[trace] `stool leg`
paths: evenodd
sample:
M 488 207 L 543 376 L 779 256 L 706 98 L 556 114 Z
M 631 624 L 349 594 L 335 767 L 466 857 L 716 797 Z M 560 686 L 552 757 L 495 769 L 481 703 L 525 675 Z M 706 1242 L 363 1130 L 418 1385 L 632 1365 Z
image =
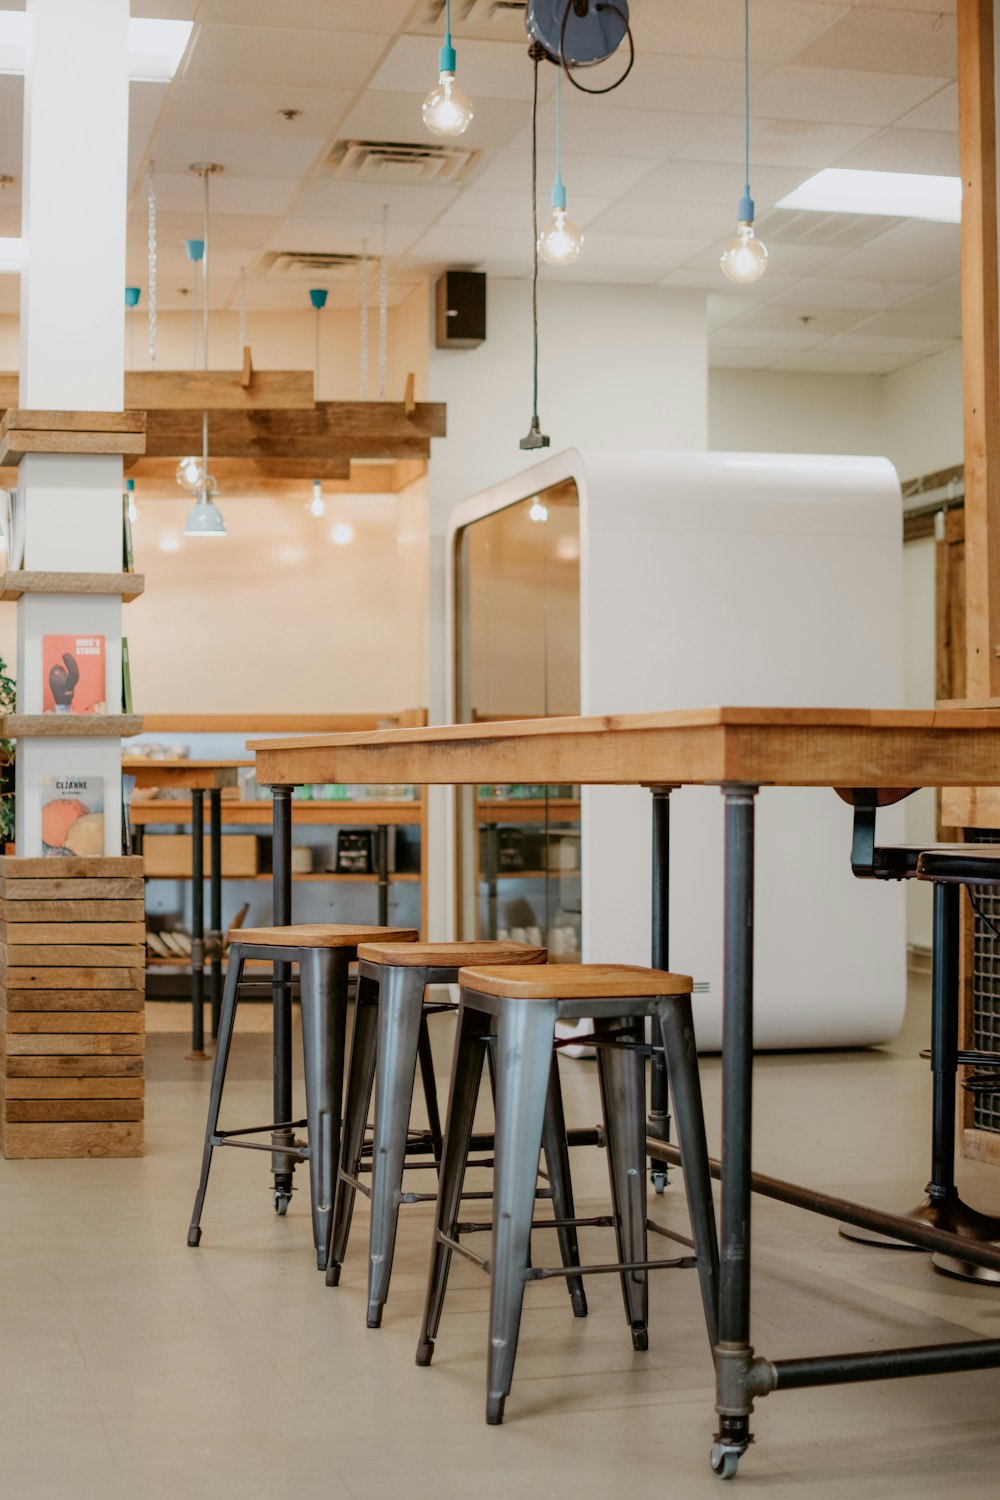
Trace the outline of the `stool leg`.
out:
M 625 1263 L 647 1260 L 646 1197 L 646 1172 L 644 1143 L 645 1071 L 643 1056 L 636 1046 L 622 1045 L 614 1040 L 622 1036 L 623 1029 L 610 1022 L 597 1021 L 597 1031 L 602 1040 L 613 1044 L 596 1049 L 607 1146 L 608 1164 L 619 1260 Z M 648 1349 L 648 1273 L 641 1269 L 621 1272 L 623 1299 L 635 1351 Z M 642 1031 L 631 1024 L 623 1034 L 629 1041 L 642 1041 Z
M 452 1254 L 452 1249 L 441 1241 L 443 1237 L 454 1241 L 486 1048 L 491 1023 L 489 1015 L 462 1005 L 459 1011 L 443 1146 L 431 1257 L 422 1327 L 415 1362 L 423 1367 L 430 1364 L 442 1312 Z
M 927 1191 L 933 1203 L 955 1195 L 957 1060 L 959 1025 L 959 923 L 961 886 L 940 882 L 934 884 L 934 930 L 935 942 L 933 958 L 931 1063 L 933 1086 L 932 1121 L 932 1166 Z
M 239 989 L 244 963 L 242 952 L 234 945 L 231 951 L 220 1015 L 217 1047 L 213 1067 L 201 1173 L 187 1238 L 187 1245 L 193 1248 L 199 1245 L 201 1238 L 200 1224 L 214 1150 L 213 1139 L 218 1129 L 222 1095 L 232 1039 Z
M 548 1093 L 543 1130 L 543 1148 L 551 1192 L 554 1217 L 558 1219 L 573 1219 L 575 1212 L 562 1095 L 557 1055 L 552 1053 Z M 579 1266 L 580 1258 L 576 1226 L 568 1225 L 557 1230 L 563 1267 Z M 566 1277 L 567 1285 L 575 1317 L 587 1316 L 587 1303 L 582 1277 Z
M 426 971 L 418 967 L 385 968 L 379 1007 L 374 1128 L 372 1155 L 373 1172 L 369 1248 L 369 1279 L 367 1327 L 379 1328 L 389 1288 L 401 1199 L 408 1130 L 417 1065 Z
M 493 1204 L 492 1263 L 486 1419 L 491 1426 L 502 1422 L 505 1401 L 511 1387 L 526 1280 L 530 1264 L 530 1238 L 554 1038 L 555 1006 L 542 1000 L 506 1002 L 499 1018 L 496 1057 L 497 1086 Z
M 356 1179 L 360 1172 L 375 1070 L 379 986 L 375 980 L 361 975 L 358 983 L 344 1119 L 340 1172 Z M 330 1253 L 326 1269 L 326 1285 L 335 1287 L 339 1281 L 341 1267 L 346 1254 L 356 1193 L 355 1187 L 341 1176 L 337 1183 Z
M 718 1341 L 719 1249 L 708 1156 L 698 1061 L 690 995 L 661 1000 L 659 1021 L 673 1098 L 679 1144 L 682 1154 L 683 1180 L 698 1263 L 698 1272 L 710 1346 L 714 1348 Z
M 318 1269 L 325 1271 L 329 1256 L 337 1173 L 339 1164 L 347 999 L 348 960 L 344 949 L 302 949 L 299 956 L 306 1109 L 308 1133 L 312 1222 Z
M 435 1161 L 440 1165 L 443 1141 L 436 1084 L 427 1015 L 422 1012 L 418 1043 L 418 1054 L 423 1092 L 428 1118 L 428 1128 L 433 1146 Z

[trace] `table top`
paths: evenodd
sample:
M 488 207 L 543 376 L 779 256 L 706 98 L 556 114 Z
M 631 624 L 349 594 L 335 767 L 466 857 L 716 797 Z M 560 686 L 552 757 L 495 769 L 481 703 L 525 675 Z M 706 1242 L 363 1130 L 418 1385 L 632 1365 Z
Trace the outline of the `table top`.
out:
M 495 783 L 670 785 L 725 782 L 757 784 L 898 788 L 924 786 L 1000 786 L 1000 711 L 976 709 L 890 710 L 837 708 L 716 707 L 657 713 L 539 719 L 250 741 L 259 783 L 272 785 L 334 782 L 450 784 Z
M 238 779 L 237 773 L 240 768 L 254 766 L 254 761 L 243 759 L 196 760 L 188 759 L 157 759 L 142 757 L 124 757 L 122 761 L 122 773 L 135 777 L 137 789 L 164 787 L 198 790 L 213 790 L 237 785 Z

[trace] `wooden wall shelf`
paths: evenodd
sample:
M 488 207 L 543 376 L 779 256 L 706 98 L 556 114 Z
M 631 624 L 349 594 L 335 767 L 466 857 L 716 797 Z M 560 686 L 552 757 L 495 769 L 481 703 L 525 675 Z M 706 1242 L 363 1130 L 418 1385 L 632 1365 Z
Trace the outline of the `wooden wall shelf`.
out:
M 9 408 L 0 421 L 0 464 L 17 465 L 26 454 L 78 454 L 140 456 L 145 452 L 146 415 L 144 411 L 110 412 L 47 411 Z
M 137 715 L 41 714 L 29 715 L 15 714 L 0 715 L 0 738 L 27 738 L 58 737 L 73 738 L 78 736 L 120 738 L 133 736 L 142 732 L 144 725 L 142 717 Z
M 144 575 L 135 573 L 96 573 L 32 572 L 19 570 L 4 573 L 0 582 L 0 601 L 16 601 L 26 594 L 74 594 L 119 596 L 123 603 L 131 602 L 144 592 Z

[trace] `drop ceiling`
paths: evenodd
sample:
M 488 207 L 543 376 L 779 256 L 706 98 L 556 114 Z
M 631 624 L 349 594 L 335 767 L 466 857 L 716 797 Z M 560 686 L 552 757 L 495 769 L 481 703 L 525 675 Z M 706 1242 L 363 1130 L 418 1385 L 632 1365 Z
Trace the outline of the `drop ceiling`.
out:
M 767 276 L 754 288 L 729 287 L 717 267 L 742 186 L 742 0 L 631 0 L 637 64 L 622 89 L 598 99 L 563 91 L 563 167 L 572 215 L 586 232 L 584 255 L 572 269 L 545 269 L 542 277 L 700 289 L 708 294 L 712 364 L 797 372 L 885 373 L 958 342 L 959 227 L 882 218 L 846 223 L 774 211 L 776 200 L 825 165 L 956 174 L 958 163 L 954 0 L 870 0 L 854 5 L 815 0 L 752 0 L 752 185 L 771 258 Z M 159 295 L 162 308 L 187 306 L 188 271 L 182 241 L 200 232 L 201 183 L 187 171 L 193 161 L 218 161 L 226 170 L 213 183 L 213 306 L 235 307 L 242 266 L 246 266 L 249 309 L 300 308 L 315 275 L 274 275 L 276 256 L 289 253 L 352 256 L 379 248 L 383 202 L 389 206 L 390 297 L 399 301 L 426 275 L 457 264 L 512 278 L 529 275 L 530 70 L 516 7 L 493 0 L 452 0 L 461 80 L 476 102 L 476 119 L 458 144 L 467 159 L 441 166 L 409 160 L 396 178 L 351 141 L 433 145 L 420 120 L 420 100 L 436 77 L 440 0 L 136 0 L 132 13 L 194 20 L 191 45 L 178 75 L 170 85 L 132 84 L 129 278 L 146 285 L 146 172 L 155 161 L 159 214 Z M 0 76 L 0 173 L 20 174 L 20 79 Z M 541 73 L 540 181 L 543 204 L 553 167 L 555 69 Z M 330 278 L 332 306 L 358 302 L 357 277 L 349 270 Z M 0 197 L 0 234 L 18 234 L 17 184 Z M 597 86 L 621 65 L 616 58 L 586 79 Z M 340 168 L 344 160 L 366 162 L 372 175 Z

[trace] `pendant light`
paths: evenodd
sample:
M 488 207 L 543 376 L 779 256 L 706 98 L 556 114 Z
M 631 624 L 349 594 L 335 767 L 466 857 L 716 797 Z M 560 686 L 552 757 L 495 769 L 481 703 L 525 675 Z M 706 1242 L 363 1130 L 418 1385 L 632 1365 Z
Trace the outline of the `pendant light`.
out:
M 314 380 L 315 398 L 319 400 L 320 384 L 321 330 L 320 315 L 327 302 L 328 294 L 327 289 L 310 289 L 309 293 L 310 303 L 315 312 L 315 343 Z
M 190 460 L 182 460 L 182 468 L 185 472 L 185 482 L 195 489 L 195 503 L 185 520 L 184 535 L 188 537 L 225 537 L 226 531 L 225 522 L 214 501 L 218 488 L 216 480 L 209 474 L 209 423 L 207 409 L 202 416 L 202 450 L 200 466 Z M 209 313 L 208 290 L 209 210 L 209 178 L 223 169 L 216 163 L 196 163 L 191 166 L 191 171 L 202 178 L 204 193 L 204 220 L 203 241 L 189 243 L 189 255 L 192 245 L 200 245 L 200 255 L 191 255 L 192 260 L 200 259 L 202 263 L 203 297 L 203 368 L 207 374 L 209 366 Z M 191 477 L 196 471 L 197 477 L 192 486 Z
M 572 264 L 579 256 L 584 241 L 580 231 L 566 216 L 567 195 L 561 174 L 561 85 L 562 69 L 558 69 L 556 81 L 556 170 L 550 197 L 553 217 L 538 237 L 538 252 L 549 265 L 562 266 Z
M 749 169 L 750 104 L 749 95 L 749 0 L 744 0 L 745 16 L 745 47 L 744 51 L 745 75 L 745 179 L 744 192 L 737 209 L 737 231 L 735 236 L 727 242 L 720 258 L 720 266 L 725 276 L 732 282 L 743 285 L 754 283 L 763 275 L 767 267 L 768 253 L 766 247 L 756 236 L 754 230 L 754 204 L 750 194 Z
M 312 496 L 306 507 L 310 514 L 315 517 L 321 517 L 325 515 L 326 507 L 322 492 L 322 482 L 315 478 L 312 482 Z
M 127 311 L 129 354 L 129 370 L 134 369 L 135 354 L 134 345 L 134 310 L 140 299 L 141 292 L 139 287 L 125 286 L 125 304 Z
M 424 124 L 433 134 L 444 137 L 455 137 L 464 133 L 473 119 L 474 110 L 470 98 L 455 82 L 456 53 L 452 43 L 450 20 L 450 0 L 445 0 L 445 40 L 439 54 L 439 77 L 437 86 L 429 92 L 423 102 L 422 113 Z

